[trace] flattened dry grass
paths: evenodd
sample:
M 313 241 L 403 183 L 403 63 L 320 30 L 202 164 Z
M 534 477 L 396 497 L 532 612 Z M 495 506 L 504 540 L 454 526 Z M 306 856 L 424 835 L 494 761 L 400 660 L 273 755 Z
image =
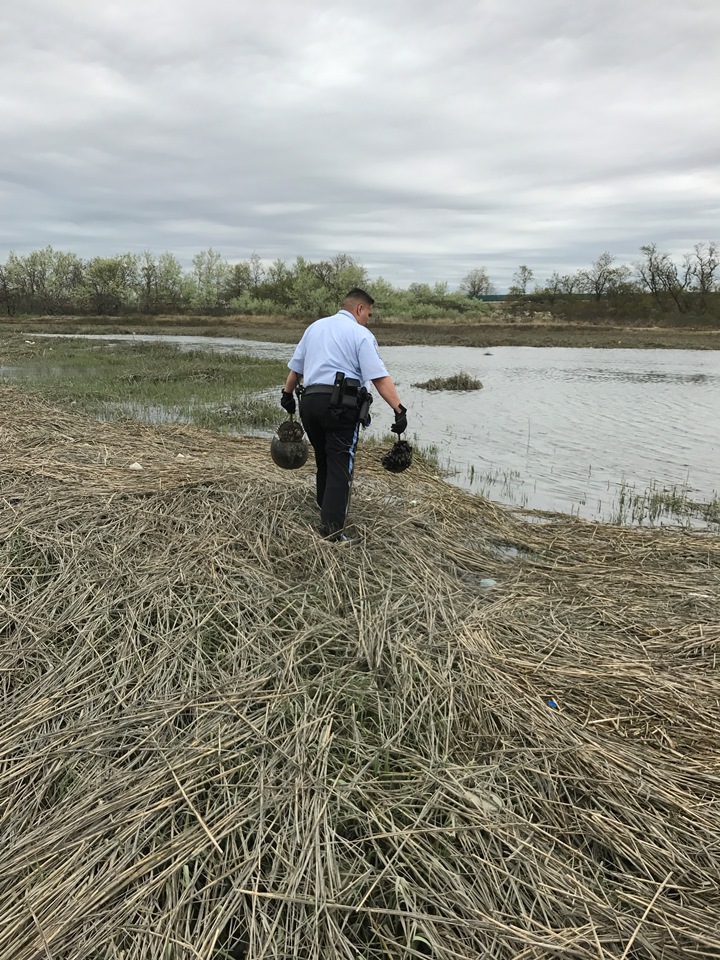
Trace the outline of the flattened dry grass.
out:
M 694 958 L 720 956 L 719 760 L 720 537 L 706 534 L 632 530 L 549 516 L 536 523 L 447 485 L 418 464 L 400 476 L 383 473 L 375 452 L 361 451 L 352 509 L 353 545 L 329 544 L 316 539 L 312 468 L 291 474 L 272 468 L 267 442 L 128 422 L 105 424 L 60 412 L 9 388 L 0 389 L 0 763 L 1 897 L 0 956 L 21 960 L 167 960 L 171 958 L 301 958 L 329 960 L 529 958 Z M 522 550 L 523 561 L 503 560 L 507 544 Z

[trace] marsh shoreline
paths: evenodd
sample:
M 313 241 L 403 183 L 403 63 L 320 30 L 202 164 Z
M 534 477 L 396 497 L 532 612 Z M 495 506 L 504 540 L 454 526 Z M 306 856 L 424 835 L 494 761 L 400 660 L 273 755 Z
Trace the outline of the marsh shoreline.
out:
M 374 323 L 372 329 L 381 345 L 392 346 L 421 345 L 491 347 L 508 346 L 608 348 L 621 349 L 681 349 L 704 350 L 720 349 L 720 329 L 563 324 L 522 320 L 511 322 L 405 321 L 387 318 Z M 269 342 L 296 343 L 307 325 L 304 321 L 283 317 L 222 316 L 137 316 L 123 317 L 31 316 L 0 319 L 0 333 L 125 334 L 139 333 L 158 335 L 221 336 Z

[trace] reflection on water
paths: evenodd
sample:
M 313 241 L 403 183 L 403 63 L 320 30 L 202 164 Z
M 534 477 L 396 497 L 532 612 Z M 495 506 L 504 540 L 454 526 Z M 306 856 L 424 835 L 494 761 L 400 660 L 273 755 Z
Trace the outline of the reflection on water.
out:
M 619 369 L 606 369 L 594 367 L 580 367 L 573 369 L 560 367 L 550 370 L 542 371 L 542 375 L 548 379 L 579 381 L 611 381 L 633 383 L 703 383 L 709 380 L 720 381 L 720 374 L 712 375 L 705 373 L 682 373 L 659 370 L 644 370 L 640 371 Z M 525 381 L 533 379 L 538 376 L 538 370 L 520 368 L 508 372 L 509 379 Z
M 711 379 L 707 374 L 695 373 L 674 373 L 667 371 L 644 371 L 640 372 L 626 371 L 589 370 L 580 372 L 580 379 L 590 379 L 613 380 L 620 382 L 641 383 L 651 383 L 655 382 L 684 384 L 689 383 L 703 383 Z M 719 377 L 715 377 L 716 382 Z
M 450 481 L 508 503 L 608 520 L 617 515 L 618 499 L 629 490 L 683 489 L 694 502 L 710 502 L 720 488 L 720 351 L 695 351 L 496 347 L 491 352 L 467 347 L 381 347 L 381 353 L 408 409 L 410 439 L 437 448 L 439 458 L 453 472 Z M 230 338 L 125 336 L 102 339 L 148 340 L 169 339 L 188 347 L 235 351 L 289 359 L 294 345 L 264 344 Z M 461 371 L 481 380 L 485 389 L 466 393 L 430 392 L 411 386 L 434 377 L 446 377 Z M 388 433 L 393 416 L 382 400 L 376 397 L 370 433 L 380 437 Z

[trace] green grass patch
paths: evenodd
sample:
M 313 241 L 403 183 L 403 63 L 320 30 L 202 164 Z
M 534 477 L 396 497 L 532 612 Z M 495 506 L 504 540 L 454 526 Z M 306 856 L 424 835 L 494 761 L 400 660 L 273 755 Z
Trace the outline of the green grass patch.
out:
M 688 526 L 695 520 L 712 525 L 720 525 L 720 498 L 716 495 L 707 503 L 696 501 L 689 496 L 689 490 L 686 486 L 659 487 L 654 483 L 643 492 L 637 492 L 633 486 L 623 483 L 619 490 L 613 522 L 639 524 L 647 523 L 652 525 L 664 519 L 668 519 L 677 524 Z
M 425 382 L 412 384 L 414 387 L 434 391 L 473 391 L 482 389 L 483 385 L 480 380 L 472 377 L 466 372 L 461 371 L 445 378 L 433 378 Z
M 271 426 L 281 413 L 276 397 L 262 394 L 284 382 L 287 369 L 282 361 L 207 350 L 186 350 L 169 343 L 103 343 L 74 339 L 26 341 L 21 338 L 7 338 L 0 352 L 0 376 L 4 380 L 23 384 L 32 392 L 60 406 L 73 408 L 103 419 L 127 417 L 163 422 L 185 422 L 215 429 L 238 429 Z

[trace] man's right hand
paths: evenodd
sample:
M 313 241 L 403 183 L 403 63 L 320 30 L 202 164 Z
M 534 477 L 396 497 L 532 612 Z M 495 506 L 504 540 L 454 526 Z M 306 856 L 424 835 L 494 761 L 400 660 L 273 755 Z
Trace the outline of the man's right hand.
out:
M 407 430 L 407 411 L 404 406 L 400 405 L 399 411 L 395 415 L 395 421 L 391 428 L 392 431 L 399 435 L 403 433 Z
M 281 406 L 288 414 L 293 415 L 296 411 L 296 401 L 292 392 L 286 392 L 284 389 L 281 394 Z

